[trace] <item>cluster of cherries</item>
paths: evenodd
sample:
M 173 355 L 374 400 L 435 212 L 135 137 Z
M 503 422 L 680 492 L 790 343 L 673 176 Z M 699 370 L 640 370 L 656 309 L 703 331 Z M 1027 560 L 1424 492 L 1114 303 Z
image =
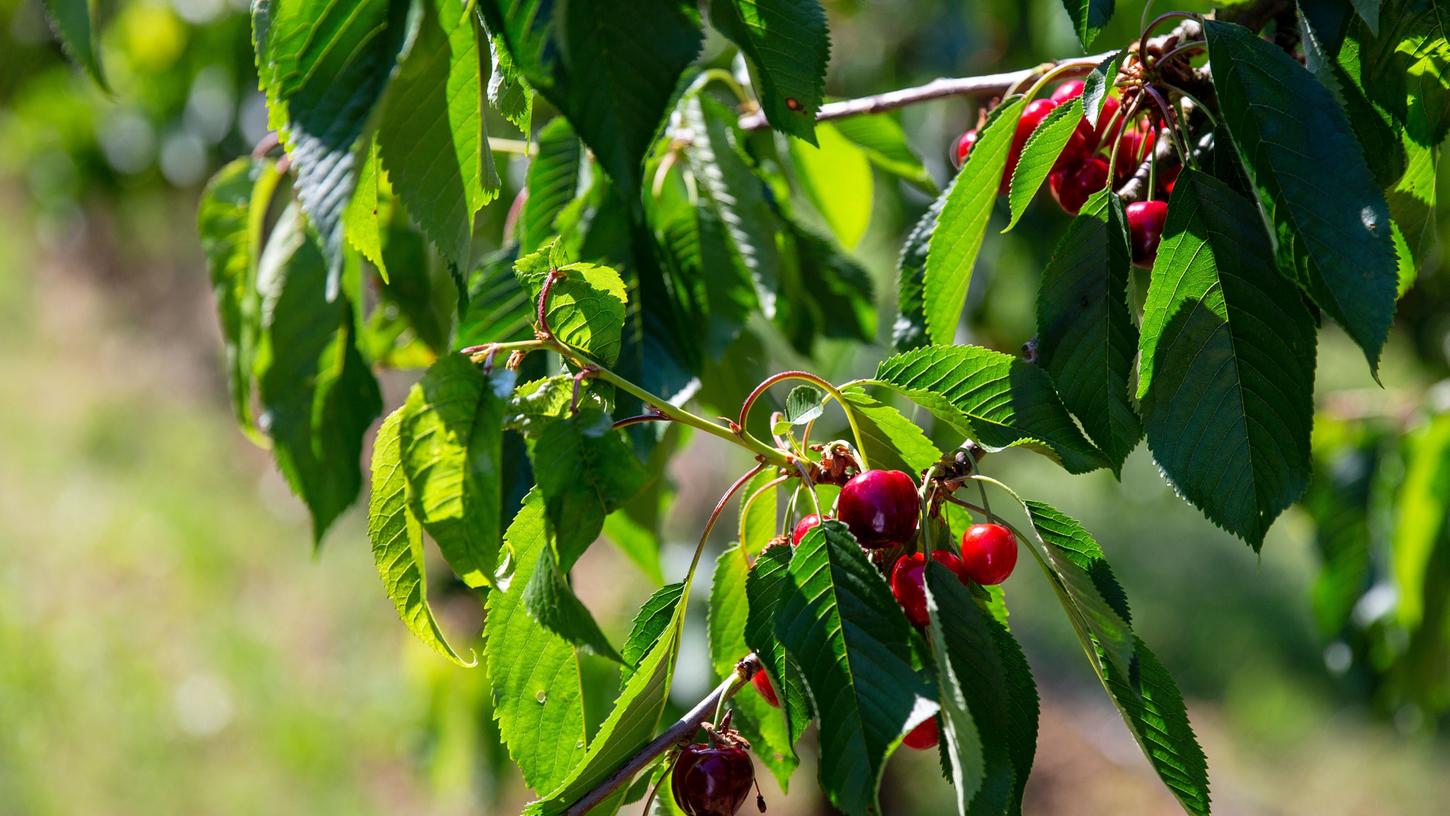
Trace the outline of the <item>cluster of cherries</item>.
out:
M 1115 188 L 1127 182 L 1145 159 L 1151 155 L 1162 123 L 1157 121 L 1150 127 L 1131 126 L 1124 130 L 1119 118 L 1120 102 L 1109 95 L 1104 99 L 1096 128 L 1081 120 L 1048 175 L 1048 185 L 1053 198 L 1067 214 L 1076 215 L 1091 196 L 1109 183 L 1110 164 L 1105 154 L 1116 149 L 1116 161 L 1110 166 Z M 1008 192 L 1013 174 L 1029 137 L 1054 109 L 1082 95 L 1085 84 L 1080 80 L 1070 80 L 1059 85 L 1049 98 L 1034 100 L 1025 106 L 1017 123 L 999 190 L 1002 195 Z M 1142 268 L 1152 267 L 1166 219 L 1167 203 L 1160 198 L 1130 203 L 1126 208 L 1133 262 Z M 960 167 L 966 160 L 978 138 L 978 129 L 970 129 L 957 140 L 954 155 L 956 165 Z M 1158 177 L 1158 193 L 1162 196 L 1171 193 L 1177 174 L 1177 166 Z
M 671 788 L 677 803 L 688 816 L 733 816 L 748 797 L 755 778 L 745 742 L 729 729 L 708 728 L 710 741 L 685 746 L 675 764 Z M 836 518 L 846 525 L 863 549 L 877 551 L 912 545 L 917 533 L 921 502 L 914 479 L 904 472 L 892 470 L 866 470 L 851 478 L 842 488 L 835 507 Z M 955 573 L 963 584 L 996 585 L 1005 580 L 1014 569 L 1018 556 L 1015 536 L 1006 527 L 996 524 L 974 524 L 962 535 L 960 556 L 946 549 L 933 550 L 929 556 Z M 901 555 L 890 569 L 890 589 L 909 621 L 920 629 L 929 625 L 925 586 L 926 556 L 917 551 Z M 917 750 L 929 750 L 939 742 L 939 727 L 934 717 L 922 723 L 906 735 L 902 744 Z M 766 672 L 760 668 L 750 679 L 756 690 L 770 705 L 779 707 L 779 698 Z M 802 518 L 791 531 L 790 544 L 797 547 L 809 531 L 825 520 L 813 513 Z

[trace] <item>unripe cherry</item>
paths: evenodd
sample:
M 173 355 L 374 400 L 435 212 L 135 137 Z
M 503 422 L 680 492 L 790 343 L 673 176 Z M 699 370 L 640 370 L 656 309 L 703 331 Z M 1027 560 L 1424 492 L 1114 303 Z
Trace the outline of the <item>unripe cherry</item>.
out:
M 892 570 L 890 581 L 892 592 L 909 621 L 919 628 L 928 626 L 929 621 L 924 583 L 926 563 L 923 553 L 910 553 L 898 559 Z M 962 568 L 961 560 L 953 553 L 947 550 L 933 550 L 931 554 L 933 560 L 945 566 L 955 574 L 959 575 Z
M 1076 216 L 1090 196 L 1106 186 L 1108 178 L 1108 163 L 1101 158 L 1095 156 L 1085 160 L 1078 164 L 1061 170 L 1055 170 L 1049 174 L 1049 188 L 1054 199 L 1065 212 Z
M 1151 268 L 1155 260 L 1165 223 L 1168 206 L 1162 199 L 1130 203 L 1126 208 L 1132 259 L 1134 265 L 1144 268 Z
M 1013 572 L 1018 556 L 1016 539 L 1012 532 L 1002 525 L 994 524 L 974 524 L 963 534 L 961 542 L 961 575 L 983 585 L 993 585 L 1001 583 Z
M 836 516 L 846 524 L 861 546 L 870 549 L 877 549 L 910 541 L 917 531 L 920 502 L 915 483 L 909 475 L 900 471 L 870 470 L 858 474 L 846 483 L 837 499 Z
M 939 740 L 939 728 L 935 716 L 919 724 L 903 738 L 903 745 L 916 750 L 926 750 L 936 746 Z

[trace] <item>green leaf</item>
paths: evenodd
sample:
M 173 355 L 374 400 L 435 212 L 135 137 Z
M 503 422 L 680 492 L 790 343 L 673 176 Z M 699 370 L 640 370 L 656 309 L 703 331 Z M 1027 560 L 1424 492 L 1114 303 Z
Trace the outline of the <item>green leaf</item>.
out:
M 1391 541 L 1394 580 L 1397 590 L 1397 614 L 1402 624 L 1412 630 L 1421 624 L 1425 613 L 1426 583 L 1432 576 L 1431 565 L 1450 528 L 1450 465 L 1450 415 L 1439 415 L 1407 439 L 1407 466 L 1395 503 L 1396 515 Z
M 523 608 L 521 598 L 547 542 L 548 534 L 542 497 L 536 489 L 529 494 L 504 537 L 513 555 L 513 573 L 505 589 L 489 592 L 484 628 L 486 665 L 493 689 L 493 713 L 504 741 L 528 785 L 537 792 L 558 787 L 585 754 L 586 736 L 580 670 L 575 648 L 534 621 Z
M 94 24 L 93 0 L 44 0 L 50 23 L 67 56 L 80 67 L 85 70 L 102 89 L 110 91 L 100 62 L 97 39 Z
M 1118 71 L 1125 53 L 1122 49 L 1114 52 L 1091 71 L 1084 79 L 1084 88 L 1081 98 L 1083 109 L 1083 117 L 1089 126 L 1096 128 L 1101 111 L 1105 101 L 1115 84 Z
M 387 186 L 379 155 L 377 137 L 370 138 L 358 171 L 357 185 L 342 217 L 344 232 L 349 244 L 376 268 L 383 283 L 389 282 L 389 274 L 382 247 L 382 225 L 388 221 L 391 213 L 383 214 L 384 204 L 390 203 L 383 193 Z
M 1163 472 L 1181 494 L 1212 521 L 1249 542 L 1257 550 L 1273 519 L 1304 491 L 1310 468 L 1309 450 L 1316 337 L 1315 323 L 1294 286 L 1274 271 L 1271 248 L 1251 205 L 1222 183 L 1198 172 L 1184 171 L 1176 184 L 1147 296 L 1142 326 L 1139 395 L 1149 446 Z
M 257 427 L 252 404 L 252 373 L 259 328 L 259 305 L 256 287 L 256 274 L 266 213 L 280 177 L 274 162 L 260 159 L 240 158 L 223 167 L 206 186 L 198 207 L 198 229 L 207 263 L 221 325 L 227 360 L 226 369 L 233 411 L 244 432 L 256 442 L 264 441 Z
M 892 343 L 894 350 L 901 352 L 929 344 L 924 307 L 924 279 L 930 239 L 936 227 L 938 216 L 948 197 L 944 194 L 937 198 L 918 220 L 904 242 L 897 264 L 898 296 L 897 314 L 892 327 Z
M 375 563 L 387 593 L 402 620 L 419 639 L 441 655 L 462 666 L 475 666 L 475 660 L 464 661 L 447 641 L 428 603 L 426 567 L 420 525 L 407 508 L 406 482 L 403 476 L 399 436 L 399 427 L 402 410 L 388 416 L 379 428 L 374 444 L 371 469 L 372 483 L 368 514 L 368 529 Z
M 708 612 L 708 632 L 711 661 L 716 677 L 723 679 L 734 672 L 737 662 L 752 651 L 744 638 L 749 614 L 746 587 L 750 570 L 750 560 L 740 545 L 724 550 L 716 562 Z M 799 763 L 784 714 L 751 687 L 742 690 L 730 702 L 736 713 L 733 721 L 751 744 L 753 753 L 770 769 L 783 789 L 787 789 L 790 777 Z
M 692 173 L 698 182 L 701 210 L 708 210 L 716 223 L 723 228 L 720 233 L 731 260 L 738 266 L 748 271 L 754 283 L 761 312 L 767 317 L 774 316 L 780 262 L 775 236 L 781 227 L 767 199 L 764 184 L 753 170 L 743 152 L 735 114 L 718 101 L 696 94 L 682 104 L 683 117 L 695 140 L 686 154 Z
M 825 13 L 819 0 L 716 0 L 710 3 L 710 20 L 713 26 L 739 47 L 746 60 L 766 118 L 774 129 L 816 145 L 816 116 L 823 100 L 825 75 L 830 53 L 830 41 Z
M 535 303 L 528 288 L 520 284 L 512 272 L 515 257 L 507 252 L 500 252 L 487 257 L 473 274 L 470 282 L 467 308 L 459 321 L 456 343 L 459 348 L 493 342 L 506 342 L 533 338 L 533 321 L 536 315 Z M 506 360 L 496 360 L 497 364 Z
M 774 473 L 764 471 L 752 479 L 741 493 L 742 499 L 739 523 L 739 541 L 744 552 L 751 558 L 758 556 L 776 535 L 778 527 L 778 489 L 773 486 L 767 487 L 778 478 Z
M 931 636 L 939 667 L 938 678 L 945 740 L 952 767 L 959 814 L 1020 813 L 1022 792 L 1034 758 L 1038 721 L 1038 700 L 1032 676 L 1006 627 L 981 606 L 954 573 L 934 561 L 928 565 L 925 584 Z
M 493 69 L 487 88 L 487 99 L 504 118 L 525 134 L 530 133 L 534 93 L 514 63 L 512 55 L 500 37 L 490 37 L 490 45 Z
M 872 294 L 872 276 L 829 239 L 796 221 L 787 221 L 789 241 L 784 244 L 784 273 L 774 321 L 801 354 L 810 354 L 815 341 L 821 338 L 846 339 L 869 343 L 875 336 L 875 304 Z
M 970 283 L 972 271 L 997 196 L 1017 122 L 1024 104 L 1022 97 L 1015 97 L 998 107 L 984 127 L 966 162 L 945 193 L 945 202 L 928 241 L 923 288 L 923 309 L 929 341 L 934 344 L 950 344 L 953 340 Z
M 775 690 L 780 704 L 779 716 L 785 727 L 784 744 L 789 746 L 793 756 L 795 745 L 809 724 L 811 717 L 811 708 L 804 681 L 796 664 L 787 655 L 786 647 L 777 636 L 776 623 L 786 597 L 795 592 L 789 569 L 795 548 L 787 546 L 770 546 L 759 553 L 745 580 L 747 614 L 743 635 L 749 650 L 755 653 Z
M 852 248 L 857 246 L 866 232 L 871 216 L 874 192 L 870 162 L 865 152 L 841 134 L 829 123 L 822 123 L 817 130 L 818 145 L 814 147 L 793 140 L 788 148 L 802 187 L 815 208 L 820 212 L 838 241 L 845 247 Z
M 558 340 L 610 366 L 618 357 L 625 320 L 627 293 L 624 283 L 617 272 L 607 267 L 584 263 L 574 263 L 557 268 L 546 310 L 548 328 Z M 516 278 L 526 288 L 536 303 L 550 271 L 549 247 L 519 259 L 515 266 Z
M 1062 0 L 1072 22 L 1074 31 L 1085 49 L 1089 48 L 1113 16 L 1115 9 L 1115 0 Z
M 863 151 L 870 162 L 882 170 L 902 178 L 927 193 L 934 195 L 938 192 L 936 184 L 918 156 L 911 150 L 901 125 L 893 116 L 882 115 L 849 117 L 833 121 L 829 125 Z
M 393 269 L 393 274 L 379 290 L 383 300 L 396 307 L 417 338 L 425 343 L 434 354 L 446 354 L 448 348 L 453 316 L 456 310 L 457 291 L 447 272 L 433 263 L 424 238 L 397 213 L 383 234 L 382 254 L 387 266 Z
M 480 0 L 479 7 L 493 32 L 503 38 L 518 67 L 530 84 L 568 118 L 628 200 L 634 200 L 639 190 L 643 160 L 659 129 L 674 97 L 681 74 L 694 61 L 703 38 L 695 17 L 673 0 L 594 0 L 585 13 L 562 13 L 562 4 L 540 0 Z
M 525 183 L 528 193 L 519 219 L 517 236 L 520 254 L 532 253 L 541 247 L 557 233 L 555 225 L 560 213 L 575 197 L 579 184 L 582 155 L 579 142 L 567 120 L 561 117 L 552 120 L 539 131 L 538 138 L 538 152 L 529 166 Z
M 1300 64 L 1277 47 L 1237 25 L 1208 21 L 1205 25 L 1211 67 L 1220 100 L 1221 115 L 1265 212 L 1278 234 L 1281 249 L 1292 253 L 1299 280 L 1316 303 L 1349 331 L 1375 370 L 1394 313 L 1397 273 L 1388 207 L 1359 149 L 1351 125 L 1329 92 Z
M 480 50 L 473 17 L 466 13 L 463 0 L 428 0 L 422 4 L 422 20 L 414 42 L 387 91 L 377 137 L 381 158 L 397 193 L 418 225 L 448 260 L 461 268 L 470 262 L 474 214 L 499 194 L 500 182 L 488 144 L 483 114 Z
M 895 469 L 910 473 L 921 473 L 939 461 L 942 453 L 924 432 L 892 406 L 885 404 L 866 393 L 860 386 L 852 386 L 842 391 L 862 433 L 867 457 L 874 467 Z
M 849 813 L 880 813 L 877 792 L 886 759 L 907 732 L 938 712 L 934 696 L 913 668 L 909 644 L 910 628 L 885 581 L 841 522 L 828 521 L 810 530 L 797 548 L 789 569 L 792 585 L 776 615 L 776 634 L 800 665 L 817 709 L 824 713 L 820 721 L 820 784 L 834 806 Z
M 257 287 L 261 297 L 261 333 L 254 365 L 263 412 L 258 422 L 273 440 L 274 457 L 289 486 L 307 505 L 312 516 L 314 540 L 317 544 L 334 519 L 356 499 L 362 483 L 360 460 L 363 434 L 382 410 L 378 384 L 354 345 L 353 311 L 344 297 L 328 301 L 323 293 L 329 272 L 319 248 L 308 237 L 299 210 L 290 206 L 277 223 L 258 263 Z
M 1005 232 L 1015 226 L 1045 180 L 1083 118 L 1082 99 L 1075 98 L 1068 103 L 1055 107 L 1029 136 L 1012 176 L 1008 198 L 1010 211 L 1009 223 L 1001 230 Z
M 557 548 L 559 529 L 550 520 L 549 533 L 534 571 L 524 591 L 523 602 L 530 615 L 547 629 L 569 642 L 591 653 L 624 664 L 622 656 L 617 652 L 588 609 L 574 592 Z
M 470 587 L 488 586 L 497 563 L 500 544 L 502 425 L 507 396 L 513 389 L 513 372 L 502 371 L 487 377 L 468 357 L 452 354 L 441 357 L 412 389 L 401 411 L 400 428 L 403 467 L 409 488 L 409 509 L 435 541 L 455 573 Z
M 1107 465 L 1106 459 L 1076 428 L 1042 369 L 1006 354 L 974 346 L 923 347 L 890 357 L 880 364 L 875 380 L 863 383 L 884 385 L 906 396 L 965 435 L 994 450 L 1021 444 L 1058 460 L 1069 473 L 1083 473 Z
M 579 412 L 566 418 L 545 421 L 530 452 L 537 481 L 545 500 L 551 522 L 559 537 L 560 568 L 567 571 L 600 534 L 605 516 L 633 497 L 648 477 L 621 433 L 612 429 L 609 415 L 581 400 Z
M 1099 193 L 1087 202 L 1059 242 L 1043 274 L 1037 297 L 1038 363 L 1051 375 L 1064 404 L 1079 420 L 1088 436 L 1107 456 L 1115 474 L 1144 433 L 1133 403 L 1130 381 L 1137 350 L 1138 332 L 1127 303 L 1127 283 L 1131 271 L 1126 220 L 1120 200 L 1109 193 Z
M 817 419 L 823 415 L 825 394 L 819 389 L 810 385 L 798 385 L 788 393 L 785 405 L 785 415 L 787 422 L 793 425 L 804 425 Z
M 673 620 L 676 608 L 683 594 L 683 583 L 672 583 L 664 586 L 654 592 L 646 601 L 634 618 L 632 626 L 621 654 L 626 667 L 626 676 L 636 667 Z
M 365 0 L 342 5 L 328 0 L 276 0 L 255 7 L 260 82 L 266 93 L 273 120 L 283 122 L 282 136 L 295 171 L 297 193 L 303 208 L 320 237 L 326 272 L 327 300 L 333 300 L 341 290 L 343 235 L 343 214 L 357 183 L 359 154 L 357 142 L 396 65 L 408 35 L 410 3 L 405 0 Z

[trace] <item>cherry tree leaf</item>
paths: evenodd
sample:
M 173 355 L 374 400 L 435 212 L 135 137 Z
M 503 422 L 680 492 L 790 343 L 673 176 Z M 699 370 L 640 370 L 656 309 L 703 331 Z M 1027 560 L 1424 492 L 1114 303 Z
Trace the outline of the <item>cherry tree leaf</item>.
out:
M 857 420 L 869 460 L 876 469 L 886 467 L 912 473 L 921 473 L 940 460 L 942 453 L 917 424 L 911 421 L 895 408 L 876 399 L 859 386 L 852 386 L 841 391 Z
M 1068 103 L 1055 107 L 1029 136 L 1012 176 L 1008 198 L 1010 213 L 1009 223 L 1001 230 L 1005 232 L 1015 226 L 1045 180 L 1083 118 L 1082 99 L 1075 98 Z
M 801 185 L 816 210 L 821 213 L 836 239 L 847 248 L 855 248 L 865 235 L 871 217 L 874 189 L 870 162 L 865 151 L 846 138 L 830 123 L 822 123 L 816 130 L 816 146 L 794 141 L 790 142 L 790 154 Z
M 94 23 L 93 0 L 44 0 L 50 23 L 67 56 L 90 75 L 93 80 L 105 91 L 109 88 L 99 57 L 99 51 Z
M 939 193 L 936 184 L 918 156 L 911 149 L 900 123 L 890 115 L 881 115 L 849 117 L 832 121 L 830 126 L 862 150 L 870 162 L 879 169 L 902 178 L 930 195 Z
M 555 226 L 560 214 L 577 194 L 582 164 L 582 153 L 579 141 L 566 119 L 560 117 L 552 120 L 539 131 L 537 139 L 538 151 L 528 168 L 525 184 L 528 193 L 518 222 L 517 233 L 520 254 L 529 254 L 541 248 L 557 231 Z
M 1089 126 L 1096 128 L 1105 100 L 1114 86 L 1125 51 L 1119 50 L 1114 52 L 1090 72 L 1084 79 L 1084 88 L 1081 97 L 1083 108 L 1083 116 Z
M 830 43 L 826 15 L 819 0 L 716 0 L 710 3 L 710 22 L 727 38 L 736 44 L 745 58 L 767 119 L 773 128 L 813 144 L 817 144 L 816 117 L 823 100 L 825 75 L 830 53 Z
M 898 353 L 929 344 L 927 332 L 924 298 L 924 280 L 930 239 L 937 225 L 938 218 L 946 200 L 946 194 L 941 194 L 924 212 L 908 234 L 897 261 L 898 299 L 897 313 L 892 328 L 892 346 Z
M 1093 43 L 1112 17 L 1115 10 L 1115 0 L 1063 0 L 1063 4 L 1072 21 L 1074 31 L 1077 35 L 1084 49 L 1090 48 Z
M 536 303 L 551 269 L 556 272 L 545 314 L 549 329 L 558 340 L 610 366 L 619 356 L 625 322 L 627 290 L 618 273 L 607 267 L 579 262 L 553 268 L 550 258 L 552 245 L 517 260 L 514 272 L 520 284 L 527 288 Z

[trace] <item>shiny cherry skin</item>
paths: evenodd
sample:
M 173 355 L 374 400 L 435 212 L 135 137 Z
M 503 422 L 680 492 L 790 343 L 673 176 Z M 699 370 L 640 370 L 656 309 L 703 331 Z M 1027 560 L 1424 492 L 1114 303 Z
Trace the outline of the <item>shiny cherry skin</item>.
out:
M 1012 572 L 1018 558 L 1017 543 L 1012 532 L 1002 525 L 994 524 L 974 524 L 962 535 L 961 546 L 962 577 L 970 579 L 981 585 L 1001 584 Z
M 760 669 L 753 676 L 751 681 L 757 691 L 771 706 L 776 707 L 780 705 L 778 696 L 772 684 L 768 675 L 764 669 Z
M 1080 79 L 1072 79 L 1064 82 L 1057 86 L 1049 98 L 1055 103 L 1060 105 L 1068 102 L 1072 99 L 1080 96 L 1083 94 L 1085 87 L 1084 81 Z
M 936 746 L 939 740 L 939 729 L 936 718 L 932 717 L 918 725 L 904 737 L 903 744 L 907 747 L 917 750 L 927 750 Z
M 1165 223 L 1168 206 L 1162 199 L 1130 203 L 1126 209 L 1133 265 L 1143 268 L 1151 268 L 1155 260 Z
M 822 522 L 822 518 L 816 514 L 809 514 L 799 520 L 793 530 L 791 537 L 791 542 L 792 546 L 799 546 L 800 542 L 808 532 Z
M 924 584 L 926 563 L 925 556 L 920 552 L 904 555 L 898 559 L 892 570 L 890 581 L 892 592 L 910 622 L 920 628 L 926 627 L 929 621 Z M 932 559 L 959 575 L 962 568 L 961 560 L 952 552 L 945 550 L 935 550 L 931 552 Z
M 1003 195 L 1010 189 L 1010 182 L 1026 142 L 1033 132 L 1058 104 L 1048 99 L 1037 99 L 1027 104 L 1017 122 L 999 190 Z
M 1081 138 L 1086 151 L 1085 155 L 1094 151 L 1107 140 L 1106 128 L 1120 108 L 1120 102 L 1115 97 L 1107 96 L 1103 101 L 1097 121 L 1096 128 L 1089 127 L 1085 120 L 1079 123 L 1074 139 Z M 1070 80 L 1061 84 L 1055 89 L 1050 98 L 1055 104 L 1061 105 L 1081 96 L 1084 90 L 1084 82 L 1080 80 Z M 1114 126 L 1114 134 L 1121 127 L 1120 123 Z
M 845 523 L 860 545 L 869 549 L 878 549 L 911 540 L 917 530 L 920 502 L 915 481 L 904 472 L 892 470 L 868 470 L 856 475 L 843 487 L 837 500 L 836 516 Z
M 1049 188 L 1054 199 L 1064 211 L 1070 215 L 1076 215 L 1090 196 L 1106 186 L 1108 178 L 1108 163 L 1101 158 L 1095 156 L 1086 159 L 1078 164 L 1061 170 L 1055 170 L 1049 174 Z
M 954 159 L 955 165 L 958 169 L 964 164 L 971 150 L 975 144 L 978 138 L 978 132 L 975 128 L 965 132 L 957 141 L 954 148 Z
M 1151 154 L 1155 146 L 1157 135 L 1155 131 L 1134 127 L 1125 131 L 1119 141 L 1115 169 L 1114 167 L 1115 184 L 1120 185 L 1124 183 L 1136 173 L 1139 167 Z
M 694 743 L 683 748 L 673 770 L 671 788 L 676 802 L 688 816 L 734 816 L 748 796 L 754 783 L 754 768 L 748 753 L 741 747 L 712 746 L 706 743 Z

